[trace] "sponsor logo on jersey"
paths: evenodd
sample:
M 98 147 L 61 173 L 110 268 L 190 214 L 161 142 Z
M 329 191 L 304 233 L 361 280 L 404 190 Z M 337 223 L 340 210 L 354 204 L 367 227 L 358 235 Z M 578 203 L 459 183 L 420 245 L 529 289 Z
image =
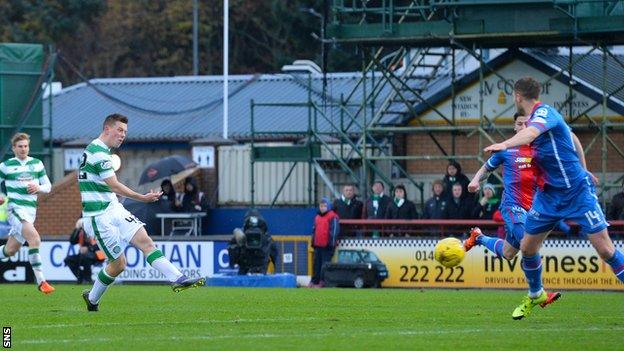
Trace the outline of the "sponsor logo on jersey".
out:
M 532 161 L 532 157 L 516 157 L 515 162 L 516 163 L 531 163 Z
M 17 178 L 17 180 L 24 182 L 28 181 L 32 181 L 34 179 L 30 173 L 21 173 Z

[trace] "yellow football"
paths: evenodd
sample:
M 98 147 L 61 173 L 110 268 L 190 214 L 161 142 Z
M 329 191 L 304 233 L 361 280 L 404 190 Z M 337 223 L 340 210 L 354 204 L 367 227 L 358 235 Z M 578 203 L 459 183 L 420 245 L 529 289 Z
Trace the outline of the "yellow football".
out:
M 436 245 L 434 251 L 434 256 L 437 261 L 442 265 L 446 267 L 455 267 L 461 263 L 465 255 L 465 251 L 462 242 L 456 238 L 450 237 L 440 240 Z

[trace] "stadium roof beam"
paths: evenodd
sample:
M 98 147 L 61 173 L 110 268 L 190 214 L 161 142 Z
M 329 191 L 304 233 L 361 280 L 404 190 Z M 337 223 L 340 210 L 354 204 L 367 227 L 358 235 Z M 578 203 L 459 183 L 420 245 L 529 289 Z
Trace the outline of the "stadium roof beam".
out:
M 392 43 L 403 45 L 430 47 L 447 45 L 452 38 L 483 47 L 498 47 L 521 46 L 526 47 L 550 45 L 565 46 L 578 39 L 589 41 L 603 40 L 615 44 L 624 44 L 624 6 L 621 1 L 583 0 L 507 0 L 499 1 L 477 0 L 459 0 L 455 1 L 443 0 L 391 0 L 372 2 L 365 0 L 335 0 L 332 7 L 333 15 L 327 29 L 327 36 L 337 42 L 348 42 L 369 45 L 385 45 Z M 530 11 L 531 20 L 527 21 L 527 11 Z

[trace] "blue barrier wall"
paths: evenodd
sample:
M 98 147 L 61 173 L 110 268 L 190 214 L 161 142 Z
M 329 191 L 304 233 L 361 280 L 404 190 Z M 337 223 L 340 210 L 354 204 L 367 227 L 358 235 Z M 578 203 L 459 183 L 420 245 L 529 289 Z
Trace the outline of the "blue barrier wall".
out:
M 310 235 L 312 231 L 313 221 L 317 211 L 315 208 L 280 208 L 264 209 L 260 208 L 258 209 L 267 222 L 270 234 L 275 235 Z M 208 210 L 208 215 L 203 225 L 203 235 L 222 234 L 231 234 L 234 228 L 243 226 L 243 221 L 245 213 L 250 209 L 247 208 L 219 208 Z

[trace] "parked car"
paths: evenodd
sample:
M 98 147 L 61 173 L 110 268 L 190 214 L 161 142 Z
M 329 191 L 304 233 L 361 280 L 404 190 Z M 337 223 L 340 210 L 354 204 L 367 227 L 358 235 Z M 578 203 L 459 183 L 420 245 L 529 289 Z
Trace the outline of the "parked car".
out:
M 381 287 L 381 283 L 388 277 L 388 271 L 386 266 L 373 252 L 362 249 L 358 250 L 350 249 L 340 249 L 336 251 L 331 262 L 326 263 L 323 267 L 323 280 L 327 286 L 340 286 L 360 288 L 367 287 Z

